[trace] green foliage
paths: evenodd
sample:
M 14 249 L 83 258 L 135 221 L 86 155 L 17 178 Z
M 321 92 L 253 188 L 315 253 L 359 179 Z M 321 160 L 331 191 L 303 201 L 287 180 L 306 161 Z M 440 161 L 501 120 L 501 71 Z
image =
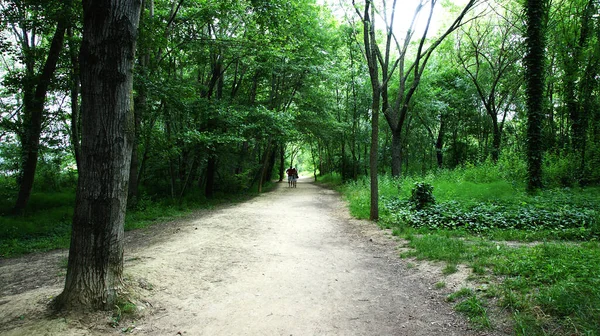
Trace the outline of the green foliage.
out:
M 414 209 L 421 210 L 431 205 L 435 204 L 435 199 L 433 195 L 433 186 L 427 183 L 421 182 L 416 182 L 413 189 L 411 191 L 411 197 L 408 199 Z
M 124 297 L 119 297 L 113 311 L 113 314 L 111 320 L 111 326 L 114 328 L 118 327 L 122 321 L 128 318 L 133 318 L 138 310 L 137 306 L 132 302 L 128 299 Z M 131 332 L 134 326 L 130 327 L 126 327 L 121 329 L 122 332 Z
M 414 250 L 411 255 L 423 258 L 445 261 L 451 263 L 466 263 L 471 266 L 487 269 L 500 281 L 498 290 L 489 294 L 500 298 L 500 305 L 514 312 L 517 326 L 533 335 L 540 333 L 545 329 L 552 328 L 559 330 L 558 334 L 572 334 L 575 330 L 592 332 L 600 330 L 600 322 L 597 318 L 600 307 L 600 279 L 596 275 L 600 259 L 600 245 L 596 242 L 579 244 L 563 243 L 536 244 L 531 246 L 510 247 L 501 243 L 488 242 L 473 238 L 459 239 L 446 236 L 440 232 L 436 234 L 424 235 L 409 235 L 410 245 Z M 475 323 L 489 328 L 489 319 L 481 317 L 485 307 L 471 290 L 465 289 L 449 296 L 448 301 L 455 301 L 461 298 L 468 298 L 457 305 L 457 310 L 476 316 Z
M 543 168 L 544 176 L 544 185 L 550 187 L 572 187 L 578 185 L 576 173 L 577 169 L 575 162 L 577 162 L 576 156 L 572 154 L 567 154 L 559 155 L 549 154 L 544 157 L 544 164 Z
M 362 178 L 357 181 L 352 181 L 344 185 L 342 189 L 345 197 L 349 202 L 349 208 L 351 215 L 357 218 L 362 219 L 368 219 L 370 212 L 370 196 L 368 190 L 368 179 Z
M 36 193 L 32 194 L 30 202 L 24 214 L 20 215 L 7 215 L 13 206 L 12 199 L 5 200 L 0 205 L 1 211 L 4 215 L 0 216 L 0 255 L 6 257 L 36 251 L 42 251 L 68 247 L 74 203 L 74 192 L 55 193 Z
M 559 208 L 555 202 L 515 205 L 500 205 L 492 203 L 482 202 L 466 208 L 462 207 L 459 202 L 454 201 L 437 204 L 422 210 L 413 211 L 400 201 L 392 204 L 389 200 L 386 204 L 395 219 L 400 222 L 416 228 L 441 229 L 462 229 L 475 233 L 485 233 L 491 230 L 511 230 L 542 231 L 546 232 L 548 238 L 561 239 L 589 239 L 597 236 L 597 211 L 593 208 L 582 207 L 572 204 L 561 204 Z
M 319 177 L 318 182 L 326 184 L 335 185 L 337 186 L 342 185 L 342 179 L 340 174 L 338 173 L 333 172 Z
M 420 258 L 439 260 L 445 261 L 450 264 L 457 264 L 460 260 L 461 262 L 466 252 L 467 247 L 463 241 L 439 235 L 427 235 L 420 238 L 411 237 L 414 238 L 410 240 L 409 247 L 413 248 L 415 252 L 411 252 L 410 255 Z
M 597 187 L 549 189 L 532 196 L 524 192 L 523 183 L 510 179 L 511 174 L 500 171 L 504 164 L 501 159 L 497 167 L 486 164 L 436 172 L 418 180 L 414 178 L 393 179 L 384 176 L 380 177 L 381 189 L 382 225 L 391 228 L 396 236 L 405 236 L 412 250 L 401 255 L 447 262 L 443 272 L 451 273 L 459 263 L 472 267 L 474 276 L 498 283 L 493 290 L 476 291 L 464 290 L 450 296 L 449 301 L 458 301 L 456 309 L 465 313 L 474 324 L 481 328 L 492 328 L 485 298 L 497 298 L 500 305 L 513 313 L 516 333 L 520 335 L 546 335 L 548 330 L 556 330 L 553 334 L 575 334 L 598 335 L 600 322 L 597 318 L 600 311 L 600 278 L 596 275 L 600 259 L 599 229 L 600 225 L 600 191 Z M 353 214 L 359 213 L 368 219 L 368 180 L 359 180 L 344 185 L 342 191 L 349 201 Z M 437 203 L 420 210 L 414 208 L 409 200 L 411 187 L 418 181 L 424 181 L 434 187 L 433 194 Z M 564 243 L 524 244 L 515 246 L 486 239 L 531 241 L 538 240 L 570 240 Z
M 426 208 L 415 209 L 411 200 L 402 199 L 404 186 L 411 178 L 397 182 L 400 187 L 397 198 L 389 194 L 382 196 L 383 213 L 390 214 L 386 219 L 394 226 L 411 226 L 416 228 L 439 229 L 459 229 L 474 233 L 498 237 L 498 230 L 518 230 L 534 233 L 536 237 L 543 237 L 555 239 L 590 239 L 598 236 L 598 213 L 597 206 L 600 202 L 597 188 L 577 189 L 556 189 L 544 191 L 535 196 L 531 196 L 502 179 L 499 169 L 484 163 L 481 167 L 463 168 L 450 171 L 440 171 L 435 175 L 428 175 L 425 180 L 436 188 L 433 193 L 438 202 Z
M 469 288 L 464 287 L 459 290 L 447 296 L 447 301 L 452 302 L 454 302 L 460 299 L 473 296 L 474 295 L 473 291 Z

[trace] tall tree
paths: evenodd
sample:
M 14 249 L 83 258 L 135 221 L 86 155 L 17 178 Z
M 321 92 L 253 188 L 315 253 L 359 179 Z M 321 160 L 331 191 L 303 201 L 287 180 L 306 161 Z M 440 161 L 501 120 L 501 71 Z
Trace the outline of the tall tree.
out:
M 364 52 L 369 71 L 372 91 L 371 120 L 371 129 L 370 164 L 369 168 L 370 178 L 370 220 L 378 220 L 379 216 L 378 205 L 378 163 L 379 121 L 379 114 L 382 84 L 379 78 L 378 56 L 381 54 L 378 51 L 375 26 L 374 22 L 375 8 L 372 1 L 365 0 L 364 12 L 361 13 L 353 0 L 353 4 L 357 13 L 360 17 L 363 25 L 363 41 L 365 48 Z
M 542 134 L 543 110 L 545 47 L 545 26 L 547 15 L 547 0 L 527 0 L 525 4 L 526 23 L 527 25 L 526 37 L 527 53 L 525 57 L 526 91 L 527 95 L 526 99 L 527 109 L 527 147 L 528 169 L 528 182 L 527 187 L 531 192 L 542 187 L 542 159 L 543 153 Z
M 420 0 L 416 8 L 412 20 L 403 40 L 399 39 L 393 31 L 397 0 L 393 1 L 391 6 L 387 7 L 388 1 L 383 0 L 383 10 L 379 11 L 385 23 L 384 48 L 380 49 L 375 32 L 369 42 L 374 50 L 375 59 L 373 60 L 381 72 L 380 94 L 381 98 L 381 108 L 392 133 L 392 176 L 399 176 L 402 162 L 402 148 L 401 143 L 402 133 L 409 110 L 411 101 L 420 83 L 421 77 L 432 54 L 443 40 L 462 25 L 467 14 L 478 4 L 479 0 L 468 0 L 453 22 L 438 37 L 430 39 L 429 30 L 437 0 Z M 415 33 L 414 27 L 418 16 L 424 8 L 429 8 L 426 25 L 417 42 L 416 49 L 413 53 L 408 52 Z M 390 87 L 392 80 L 397 73 L 399 84 L 394 97 L 392 96 Z M 362 14 L 361 19 L 364 25 L 372 27 L 375 19 L 372 15 L 367 22 Z M 392 60 L 394 47 L 396 53 L 395 60 Z M 368 3 L 374 6 L 373 2 L 365 1 Z M 356 9 L 355 0 L 353 4 Z M 361 15 L 357 8 L 357 13 Z
M 508 113 L 512 108 L 522 82 L 518 69 L 518 62 L 523 52 L 519 47 L 519 42 L 513 37 L 517 35 L 515 27 L 510 20 L 508 15 L 499 15 L 502 19 L 489 15 L 484 23 L 482 18 L 476 22 L 472 22 L 460 35 L 457 57 L 460 64 L 474 85 L 480 101 L 492 124 L 492 144 L 491 157 L 493 162 L 497 162 L 499 158 L 501 147 L 502 132 Z
M 79 175 L 66 280 L 64 290 L 56 299 L 57 307 L 69 309 L 105 309 L 114 307 L 122 280 L 123 266 L 123 228 L 126 206 L 128 181 L 132 148 L 132 137 L 134 132 L 132 103 L 132 75 L 141 4 L 139 0 L 83 0 L 84 21 L 83 38 L 80 53 L 81 74 L 82 118 L 81 170 Z
M 571 16 L 562 16 L 559 24 L 560 44 L 558 48 L 561 52 L 562 67 L 564 72 L 563 89 L 565 107 L 570 118 L 571 134 L 571 149 L 578 162 L 573 165 L 578 175 L 576 179 L 583 183 L 586 165 L 586 148 L 588 144 L 588 135 L 589 123 L 594 110 L 594 95 L 595 79 L 600 73 L 599 61 L 595 51 L 599 42 L 597 34 L 598 10 L 600 4 L 595 0 L 586 0 L 584 1 L 573 1 L 567 11 Z
M 64 42 L 64 36 L 68 26 L 69 14 L 71 10 L 72 1 L 66 1 L 46 13 L 57 25 L 52 36 L 46 59 L 37 71 L 39 59 L 37 56 L 39 51 L 38 41 L 44 37 L 38 35 L 40 16 L 45 16 L 39 12 L 43 5 L 35 1 L 28 3 L 17 1 L 12 1 L 1 6 L 4 15 L 11 26 L 15 38 L 19 43 L 22 55 L 21 59 L 24 64 L 25 70 L 22 82 L 23 102 L 23 113 L 21 126 L 18 132 L 21 144 L 21 156 L 18 181 L 19 191 L 14 209 L 16 213 L 22 212 L 27 205 L 32 191 L 39 153 L 40 141 L 47 93 L 54 75 Z

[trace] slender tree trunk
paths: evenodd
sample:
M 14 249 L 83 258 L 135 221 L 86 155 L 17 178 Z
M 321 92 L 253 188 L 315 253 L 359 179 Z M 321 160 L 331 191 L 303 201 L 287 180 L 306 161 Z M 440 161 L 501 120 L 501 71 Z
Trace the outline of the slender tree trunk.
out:
M 205 196 L 208 198 L 212 198 L 214 194 L 214 185 L 216 173 L 216 158 L 215 154 L 210 154 L 208 160 L 206 170 Z
M 378 220 L 379 216 L 378 205 L 378 157 L 379 125 L 379 111 L 381 107 L 380 101 L 382 92 L 381 89 L 382 86 L 379 78 L 378 51 L 376 35 L 376 31 L 374 26 L 375 12 L 374 3 L 370 0 L 365 0 L 365 8 L 362 14 L 356 9 L 358 14 L 361 18 L 363 25 L 363 41 L 365 48 L 365 55 L 367 62 L 372 90 L 371 121 L 371 138 L 369 158 L 370 190 L 370 220 Z
M 140 163 L 138 151 L 139 141 L 139 136 L 141 121 L 141 110 L 135 110 L 134 113 L 134 139 L 132 139 L 132 149 L 130 169 L 129 173 L 128 202 L 129 207 L 130 206 L 137 204 L 139 184 L 138 186 L 139 178 L 138 174 L 139 172 Z M 140 105 L 144 103 L 138 103 L 136 108 L 143 109 Z M 145 96 L 139 98 L 145 100 Z
M 64 16 L 60 19 L 53 37 L 46 61 L 40 74 L 34 91 L 25 95 L 24 100 L 25 117 L 23 123 L 24 130 L 22 137 L 22 161 L 19 176 L 19 191 L 14 209 L 14 213 L 21 213 L 25 208 L 29 200 L 33 186 L 37 165 L 44 110 L 47 91 L 54 74 L 63 45 L 65 32 L 67 28 L 67 23 L 68 19 L 63 12 Z
M 181 188 L 181 190 L 179 196 L 179 200 L 181 200 L 185 194 L 185 192 L 187 189 L 187 187 L 192 179 L 192 175 L 195 173 L 196 169 L 196 156 L 193 156 L 191 160 L 191 164 L 190 165 L 189 170 Z
M 140 9 L 140 0 L 83 0 L 84 19 L 83 38 L 80 54 L 82 94 L 82 156 L 73 221 L 67 273 L 64 290 L 56 299 L 57 307 L 69 309 L 112 309 L 116 302 L 123 275 L 123 228 L 126 206 L 128 181 L 132 146 L 131 139 L 133 131 L 132 90 L 132 75 Z
M 263 160 L 261 169 L 260 173 L 260 177 L 258 185 L 258 192 L 260 193 L 262 192 L 262 188 L 265 181 L 265 176 L 267 175 L 267 171 L 269 164 L 269 160 L 271 157 L 271 153 L 272 141 L 273 140 L 269 139 L 265 152 L 263 154 Z
M 150 57 L 148 49 L 144 47 L 139 58 L 139 74 L 143 79 L 136 88 L 137 95 L 134 99 L 134 134 L 132 154 L 130 170 L 128 196 L 128 206 L 136 205 L 138 198 L 138 193 L 141 170 L 140 172 L 139 148 L 142 118 L 146 112 L 148 99 L 145 81 L 147 73 L 147 68 L 150 61 Z M 146 19 L 145 13 L 148 8 L 148 18 L 152 19 L 154 15 L 153 10 L 153 0 L 142 0 L 142 9 L 140 15 L 140 23 Z
M 272 146 L 274 147 L 271 151 L 268 165 L 265 173 L 264 180 L 266 182 L 271 180 L 273 170 L 274 170 L 276 159 L 277 154 L 278 150 L 277 146 Z
M 438 132 L 438 136 L 435 145 L 437 164 L 438 168 L 443 168 L 443 148 L 445 132 L 445 127 L 444 118 L 445 117 L 441 116 L 440 124 L 440 128 Z
M 78 171 L 80 168 L 81 153 L 80 122 L 79 92 L 80 78 L 79 71 L 80 73 L 79 61 L 77 55 L 78 52 L 73 44 L 74 44 L 74 37 L 72 27 L 68 27 L 67 32 L 69 39 L 69 52 L 71 63 L 71 137 L 71 141 Z
M 279 182 L 282 182 L 284 177 L 285 169 L 285 146 L 281 145 L 280 147 L 279 160 Z

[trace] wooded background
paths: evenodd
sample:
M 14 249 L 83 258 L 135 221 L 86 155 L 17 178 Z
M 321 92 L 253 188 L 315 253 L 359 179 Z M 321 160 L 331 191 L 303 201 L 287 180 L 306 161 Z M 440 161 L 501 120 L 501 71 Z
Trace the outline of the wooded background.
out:
M 527 130 L 526 52 L 527 20 L 523 3 L 516 1 L 469 2 L 469 8 L 446 5 L 439 31 L 397 31 L 389 29 L 392 9 L 412 12 L 413 8 L 393 8 L 391 2 L 352 1 L 333 11 L 312 1 L 254 0 L 250 1 L 144 0 L 135 57 L 134 100 L 135 138 L 129 182 L 129 205 L 133 205 L 141 198 L 211 197 L 216 193 L 235 193 L 283 176 L 284 167 L 299 163 L 292 158 L 302 154 L 301 169 L 315 175 L 339 172 L 345 181 L 368 174 L 373 115 L 381 119 L 377 142 L 378 173 L 395 175 L 425 174 L 432 170 L 491 162 L 522 181 L 526 181 L 529 136 Z M 81 3 L 49 0 L 2 1 L 0 121 L 0 167 L 4 202 L 12 202 L 16 211 L 25 210 L 31 191 L 73 188 L 77 177 L 77 159 L 80 155 L 79 56 L 82 27 Z M 543 168 L 542 183 L 545 187 L 599 184 L 600 98 L 600 23 L 598 0 L 568 0 L 546 3 L 541 17 L 544 51 L 540 131 Z M 380 47 L 372 60 L 379 73 L 381 103 L 375 114 L 372 109 L 373 91 L 364 39 L 365 4 L 371 5 L 373 34 L 370 42 Z M 426 21 L 431 3 L 438 12 L 443 7 L 435 1 L 424 1 L 420 21 Z

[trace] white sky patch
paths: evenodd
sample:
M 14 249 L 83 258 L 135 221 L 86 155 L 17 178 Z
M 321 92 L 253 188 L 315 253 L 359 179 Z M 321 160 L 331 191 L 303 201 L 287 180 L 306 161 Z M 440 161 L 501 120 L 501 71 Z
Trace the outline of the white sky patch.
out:
M 419 4 L 419 0 L 397 0 L 393 30 L 395 35 L 399 38 L 403 38 L 414 16 L 415 10 Z M 317 0 L 317 5 L 325 5 L 329 7 L 334 15 L 342 23 L 347 22 L 346 15 L 352 15 L 354 20 L 358 20 L 358 16 L 352 6 L 352 0 Z M 428 33 L 430 37 L 436 35 L 443 26 L 444 20 L 447 16 L 447 11 L 442 4 L 440 0 L 435 6 L 431 22 Z M 429 1 L 421 10 L 415 22 L 415 36 L 422 36 L 427 24 L 427 20 L 430 9 Z M 383 13 L 383 1 L 387 3 L 388 17 L 391 15 L 393 0 L 375 0 L 376 9 L 380 11 L 375 22 L 377 29 L 381 30 L 385 29 L 385 24 L 382 17 Z M 364 0 L 355 0 L 356 4 L 360 6 L 364 6 Z M 452 3 L 465 2 L 460 0 L 451 0 Z

